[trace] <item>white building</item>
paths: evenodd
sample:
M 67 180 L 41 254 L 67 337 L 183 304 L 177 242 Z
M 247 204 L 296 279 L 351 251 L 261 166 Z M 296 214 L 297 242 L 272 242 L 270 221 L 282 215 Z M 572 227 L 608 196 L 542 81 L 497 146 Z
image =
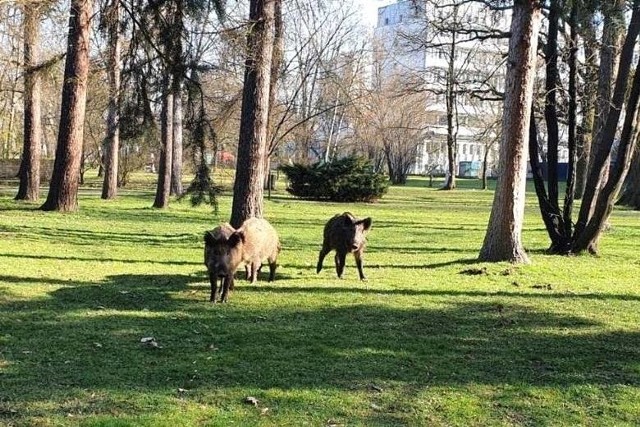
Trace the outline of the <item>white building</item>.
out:
M 505 59 L 508 43 L 506 39 L 472 40 L 471 30 L 493 31 L 498 30 L 508 31 L 509 22 L 503 13 L 498 13 L 475 3 L 464 4 L 455 8 L 429 5 L 419 1 L 400 0 L 392 4 L 379 8 L 377 24 L 374 34 L 378 47 L 378 59 L 381 63 L 379 68 L 382 78 L 400 78 L 419 84 L 421 88 L 431 94 L 426 106 L 429 118 L 425 140 L 419 143 L 419 148 L 413 172 L 418 174 L 443 173 L 447 170 L 447 113 L 445 92 L 447 81 L 452 82 L 458 95 L 455 104 L 457 115 L 456 161 L 458 174 L 462 176 L 478 176 L 485 153 L 489 149 L 488 162 L 489 169 L 495 164 L 498 145 L 495 141 L 496 131 L 486 131 L 492 122 L 499 119 L 502 102 L 481 100 L 480 93 L 490 94 L 489 88 L 502 93 L 504 85 Z M 452 63 L 452 46 L 454 46 Z

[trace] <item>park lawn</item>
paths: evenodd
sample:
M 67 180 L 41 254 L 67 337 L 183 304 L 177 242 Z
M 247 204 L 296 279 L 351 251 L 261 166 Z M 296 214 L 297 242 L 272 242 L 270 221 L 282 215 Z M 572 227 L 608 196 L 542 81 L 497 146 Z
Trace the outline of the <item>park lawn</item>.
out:
M 203 260 L 202 232 L 229 218 L 231 199 L 227 193 L 221 197 L 219 218 L 208 208 L 173 201 L 167 211 L 152 210 L 153 187 L 123 191 L 117 201 L 104 202 L 90 185 L 82 190 L 77 214 L 41 213 L 37 204 L 14 203 L 12 186 L 0 188 L 0 425 L 35 426 L 241 426 L 526 425 L 637 425 L 640 415 L 640 212 L 615 209 L 610 229 L 601 240 L 601 256 L 560 257 L 544 255 L 548 242 L 532 192 L 528 195 L 524 242 L 533 264 L 525 266 L 476 262 L 491 207 L 492 192 L 475 190 L 476 181 L 461 182 L 459 191 L 443 192 L 426 186 L 426 180 L 413 179 L 407 187 L 392 187 L 382 200 L 373 204 L 341 204 L 301 201 L 290 198 L 280 187 L 265 204 L 265 215 L 280 232 L 283 247 L 275 283 L 267 283 L 265 271 L 255 287 L 239 279 L 227 305 L 211 305 Z M 314 272 L 324 223 L 332 215 L 347 210 L 374 219 L 364 263 L 369 282 L 359 282 L 352 256 L 348 258 L 344 278 L 336 279 L 331 253 L 321 274 Z M 140 341 L 153 336 L 155 345 Z

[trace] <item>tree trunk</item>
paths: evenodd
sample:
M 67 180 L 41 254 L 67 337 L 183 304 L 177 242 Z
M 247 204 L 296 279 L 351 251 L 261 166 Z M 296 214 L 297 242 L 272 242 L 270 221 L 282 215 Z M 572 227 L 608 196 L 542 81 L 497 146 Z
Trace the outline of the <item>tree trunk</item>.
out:
M 636 147 L 635 154 L 630 167 L 623 192 L 618 203 L 622 205 L 630 207 L 636 210 L 640 210 L 640 150 L 636 140 Z M 638 127 L 638 123 L 636 123 L 636 127 Z
M 597 242 L 601 232 L 613 208 L 614 203 L 626 175 L 637 138 L 636 122 L 640 97 L 640 69 L 636 69 L 631 88 L 628 94 L 626 109 L 616 157 L 607 180 L 597 194 L 587 194 L 595 200 L 592 215 L 587 218 L 581 216 L 587 212 L 582 210 L 576 229 L 576 236 L 573 247 L 574 252 L 582 252 L 587 250 L 593 253 L 597 252 Z M 629 27 L 629 31 L 623 47 L 618 75 L 609 116 L 603 132 L 603 140 L 595 159 L 595 166 L 600 167 L 609 156 L 616 132 L 617 124 L 620 114 L 619 110 L 625 95 L 633 53 L 640 30 L 640 0 L 635 0 L 632 17 Z M 596 177 L 591 173 L 589 183 L 595 182 Z M 608 145 L 609 149 L 605 155 L 605 149 Z
M 183 52 L 181 38 L 184 31 L 183 14 L 183 0 L 177 0 L 173 28 L 173 39 L 171 43 L 172 51 L 171 65 L 173 77 L 173 84 L 172 88 L 173 96 L 173 114 L 172 118 L 173 122 L 172 129 L 173 134 L 172 149 L 171 179 L 170 194 L 178 196 L 182 195 L 183 191 L 182 179 L 183 155 L 183 123 L 182 100 L 181 94 L 182 90 L 182 83 L 184 79 L 184 65 Z
M 592 253 L 597 253 L 597 241 L 604 224 L 610 212 L 615 197 L 628 168 L 628 158 L 633 151 L 633 126 L 635 122 L 636 109 L 633 104 L 637 102 L 636 91 L 640 91 L 640 73 L 636 72 L 628 99 L 624 125 L 620 138 L 617 157 L 618 161 L 614 165 L 615 169 L 612 176 L 603 172 L 608 168 L 611 153 L 629 82 L 629 78 L 636 41 L 640 32 L 640 0 L 634 0 L 632 14 L 628 29 L 627 35 L 622 48 L 613 95 L 609 103 L 608 112 L 604 125 L 599 133 L 599 138 L 594 147 L 595 151 L 578 219 L 575 228 L 573 247 L 574 252 L 588 251 Z M 602 187 L 603 179 L 604 174 L 607 178 L 606 183 Z
M 39 199 L 40 171 L 41 145 L 42 141 L 41 110 L 41 89 L 39 72 L 34 69 L 39 60 L 40 10 L 36 4 L 24 4 L 23 9 L 24 19 L 23 23 L 24 37 L 24 138 L 24 142 L 19 175 L 20 181 L 18 192 L 15 198 L 16 200 L 35 201 Z
M 568 61 L 569 71 L 569 83 L 568 94 L 569 98 L 568 119 L 568 165 L 565 196 L 563 211 L 563 222 L 564 228 L 563 232 L 567 239 L 571 237 L 573 232 L 572 221 L 572 217 L 576 179 L 576 167 L 577 157 L 576 142 L 577 120 L 577 61 L 578 39 L 577 19 L 578 7 L 577 2 L 573 2 L 571 9 L 569 22 L 570 30 L 570 40 Z
M 529 261 L 521 242 L 521 238 L 524 216 L 526 181 L 526 148 L 529 135 L 530 116 L 532 102 L 538 39 L 542 15 L 539 2 L 534 0 L 516 0 L 514 4 L 511 27 L 511 36 L 509 44 L 508 65 L 506 78 L 500 153 L 499 175 L 487 231 L 479 256 L 480 261 L 506 261 L 522 263 Z
M 77 199 L 78 183 L 83 142 L 83 135 L 89 65 L 89 52 L 90 18 L 92 11 L 92 5 L 91 0 L 71 0 L 71 6 L 67 47 L 67 51 L 62 96 L 61 112 L 58 139 L 54 167 L 47 198 L 41 209 L 47 211 L 72 211 L 77 209 L 78 204 Z
M 183 194 L 182 176 L 183 156 L 183 117 L 181 93 L 180 89 L 178 88 L 173 91 L 173 134 L 172 157 L 171 188 L 171 194 L 174 195 L 179 196 Z
M 569 162 L 565 202 L 561 213 L 558 198 L 558 145 L 559 140 L 556 92 L 560 89 L 558 69 L 558 49 L 557 40 L 560 15 L 560 7 L 557 0 L 552 0 L 550 4 L 548 33 L 546 49 L 546 82 L 545 115 L 548 133 L 548 148 L 547 152 L 548 164 L 547 180 L 548 184 L 548 196 L 545 190 L 542 172 L 539 162 L 539 146 L 537 138 L 534 116 L 531 116 L 529 148 L 529 155 L 532 173 L 539 204 L 541 215 L 551 241 L 551 245 L 548 252 L 558 254 L 565 254 L 571 251 L 572 228 L 571 215 L 573 206 L 574 180 L 575 174 L 576 82 L 576 51 L 575 47 L 576 39 L 576 8 L 572 7 L 570 24 L 571 32 L 571 40 L 569 60 L 569 88 L 568 131 Z
M 581 199 L 584 193 L 588 171 L 588 167 L 591 155 L 594 127 L 595 114 L 596 90 L 592 82 L 597 81 L 597 70 L 596 53 L 594 47 L 596 43 L 595 29 L 591 19 L 583 19 L 582 25 L 583 31 L 585 66 L 585 73 L 582 97 L 581 100 L 583 115 L 582 113 L 582 121 L 577 130 L 577 148 L 576 181 L 574 197 L 577 199 Z M 592 18 L 591 13 L 587 18 Z
M 558 56 L 558 48 L 557 43 L 560 8 L 558 4 L 558 0 L 550 0 L 548 39 L 545 51 L 546 55 L 545 106 L 544 112 L 547 129 L 547 171 L 548 201 L 555 214 L 559 217 L 558 194 L 558 154 L 559 136 L 556 94 L 559 89 Z
M 456 38 L 456 34 L 455 30 L 452 34 L 452 39 L 450 47 L 446 89 L 447 143 L 448 176 L 442 189 L 447 190 L 452 190 L 456 188 L 456 136 L 454 132 L 454 112 L 456 100 L 455 89 L 455 72 Z M 454 12 L 457 16 L 457 5 Z
M 120 105 L 120 81 L 121 77 L 120 54 L 121 44 L 119 27 L 120 19 L 120 0 L 113 0 L 108 12 L 107 23 L 109 44 L 108 45 L 107 73 L 109 88 L 109 98 L 107 122 L 107 137 L 105 143 L 104 158 L 104 176 L 101 199 L 113 199 L 117 196 L 118 178 L 119 148 L 119 125 L 120 117 L 119 113 Z
M 275 32 L 275 15 L 276 5 L 281 0 L 250 0 L 250 24 L 247 39 L 248 52 L 246 60 L 240 130 L 231 219 L 231 225 L 237 228 L 249 217 L 261 217 L 263 212 L 263 196 L 264 162 L 266 151 L 269 110 L 269 94 L 271 69 Z
M 597 153 L 603 140 L 603 134 L 610 108 L 610 104 L 612 97 L 613 85 L 619 61 L 620 51 L 624 29 L 624 4 L 626 0 L 613 0 L 612 4 L 605 3 L 603 31 L 600 55 L 599 75 L 596 99 L 596 107 L 589 170 L 593 169 L 596 162 Z M 591 182 L 590 185 L 595 185 L 594 192 L 598 192 L 608 176 L 610 160 L 608 156 L 600 169 L 597 182 Z M 589 200 L 589 209 L 595 208 L 590 204 L 592 200 Z
M 159 208 L 167 208 L 169 203 L 171 182 L 173 143 L 173 95 L 171 90 L 170 77 L 165 77 L 164 92 L 161 113 L 161 148 L 158 169 L 158 180 L 155 199 L 152 207 Z
M 269 188 L 273 184 L 270 180 L 271 158 L 278 144 L 277 131 L 279 126 L 275 126 L 273 122 L 275 110 L 277 90 L 277 85 L 283 60 L 284 50 L 284 34 L 282 10 L 282 5 L 280 1 L 275 4 L 274 40 L 270 76 L 269 99 L 269 111 L 268 136 L 268 146 L 267 153 L 265 157 L 264 178 L 264 188 Z

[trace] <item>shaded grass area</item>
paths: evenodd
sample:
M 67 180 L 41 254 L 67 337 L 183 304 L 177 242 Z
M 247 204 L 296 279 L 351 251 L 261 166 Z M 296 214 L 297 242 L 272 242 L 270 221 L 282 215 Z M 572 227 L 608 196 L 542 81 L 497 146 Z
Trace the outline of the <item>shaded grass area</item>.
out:
M 280 189 L 266 204 L 266 216 L 280 232 L 283 248 L 275 282 L 251 285 L 240 279 L 228 305 L 209 305 L 201 242 L 203 232 L 229 217 L 230 196 L 222 196 L 218 219 L 208 208 L 190 208 L 187 203 L 173 203 L 167 211 L 150 210 L 151 192 L 124 193 L 116 202 L 104 202 L 91 192 L 82 193 L 80 212 L 66 215 L 36 211 L 37 205 L 17 204 L 4 195 L 0 201 L 0 425 L 164 426 L 191 425 L 635 425 L 640 417 L 640 308 L 638 243 L 640 212 L 617 210 L 601 243 L 602 257 L 554 257 L 543 254 L 548 242 L 530 194 L 524 238 L 534 264 L 527 266 L 476 263 L 493 194 L 476 190 L 438 191 L 418 179 L 407 187 L 393 187 L 380 203 L 345 205 L 295 201 Z M 329 256 L 320 275 L 314 273 L 324 220 L 345 210 L 374 219 L 364 263 L 369 282 L 358 282 L 353 258 L 348 258 L 344 280 L 336 280 Z M 244 402 L 248 395 L 257 399 L 256 405 Z M 153 345 L 140 341 L 153 336 Z

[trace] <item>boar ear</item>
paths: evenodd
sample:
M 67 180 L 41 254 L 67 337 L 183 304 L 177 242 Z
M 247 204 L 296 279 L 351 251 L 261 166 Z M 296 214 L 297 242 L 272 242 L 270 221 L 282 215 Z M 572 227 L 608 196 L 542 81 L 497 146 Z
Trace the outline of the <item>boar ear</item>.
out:
M 215 238 L 211 231 L 207 231 L 206 233 L 205 231 L 204 238 L 205 244 L 208 245 L 213 246 L 215 243 Z
M 238 245 L 241 241 L 244 242 L 245 237 L 243 232 L 241 231 L 236 231 L 229 237 L 228 242 L 231 247 L 234 247 Z
M 358 222 L 362 224 L 363 224 L 364 229 L 365 231 L 369 230 L 372 224 L 372 219 L 369 217 Z

